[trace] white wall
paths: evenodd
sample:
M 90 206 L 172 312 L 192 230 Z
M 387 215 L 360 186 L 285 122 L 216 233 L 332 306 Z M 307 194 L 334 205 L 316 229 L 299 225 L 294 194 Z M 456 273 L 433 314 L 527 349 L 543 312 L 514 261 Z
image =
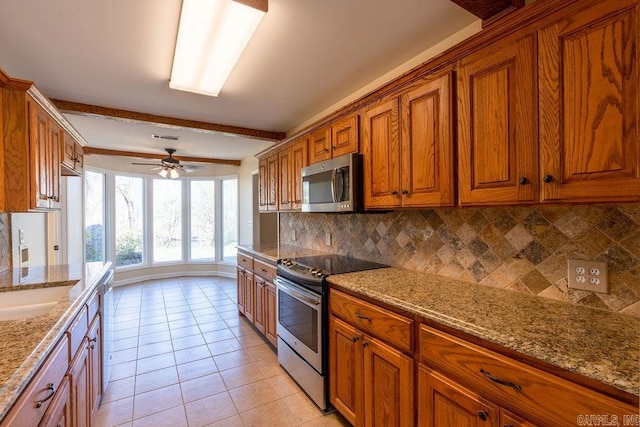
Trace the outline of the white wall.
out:
M 33 267 L 38 266 L 47 266 L 46 238 L 47 232 L 46 226 L 47 218 L 45 213 L 12 213 L 11 218 L 12 248 L 13 268 L 19 268 L 19 229 L 24 230 L 24 244 L 29 248 L 29 266 Z
M 83 232 L 84 226 L 83 209 L 84 203 L 83 178 L 79 177 L 68 177 L 63 179 L 62 185 L 66 185 L 66 196 L 65 200 L 66 204 L 65 208 L 67 221 L 66 226 L 67 231 L 66 246 L 67 263 L 70 264 L 84 263 L 84 236 Z
M 238 243 L 244 245 L 249 245 L 253 244 L 253 196 L 254 190 L 252 173 L 258 169 L 258 160 L 253 154 L 242 160 L 242 164 L 238 170 L 238 184 L 239 194 L 238 203 L 239 215 L 238 222 L 239 230 Z

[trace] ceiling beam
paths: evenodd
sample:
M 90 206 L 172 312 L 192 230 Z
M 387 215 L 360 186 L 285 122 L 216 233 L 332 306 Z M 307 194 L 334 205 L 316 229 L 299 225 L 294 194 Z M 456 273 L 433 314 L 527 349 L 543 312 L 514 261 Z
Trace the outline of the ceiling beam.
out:
M 159 153 L 155 154 L 106 149 L 90 147 L 87 146 L 82 148 L 85 155 L 93 155 L 91 154 L 99 155 L 120 156 L 153 159 L 162 159 L 166 157 L 166 153 Z M 237 166 L 241 166 L 241 160 L 218 159 L 214 158 L 189 157 L 187 156 L 173 156 L 176 160 L 187 162 L 196 162 L 228 165 Z
M 193 130 L 202 132 L 221 133 L 227 133 L 256 139 L 274 141 L 280 141 L 286 137 L 286 133 L 261 130 L 190 120 L 137 112 L 74 102 L 54 99 L 52 101 L 57 108 L 64 113 L 75 114 L 83 116 L 95 117 L 113 119 L 129 123 L 136 122 L 146 123 L 159 126 L 180 129 Z
M 482 19 L 484 26 L 496 21 L 505 15 L 524 6 L 525 4 L 525 0 L 450 0 L 474 15 Z

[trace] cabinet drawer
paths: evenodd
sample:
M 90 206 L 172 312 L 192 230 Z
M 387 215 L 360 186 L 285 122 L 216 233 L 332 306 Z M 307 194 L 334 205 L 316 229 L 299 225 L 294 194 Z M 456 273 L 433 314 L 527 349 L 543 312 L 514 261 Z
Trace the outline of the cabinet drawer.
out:
M 69 339 L 70 346 L 69 355 L 69 360 L 73 359 L 79 347 L 87 332 L 88 328 L 87 307 L 85 306 L 80 312 L 74 321 L 69 328 L 67 332 Z
M 276 269 L 274 266 L 257 259 L 254 259 L 254 273 L 262 277 L 268 281 L 273 282 L 276 276 Z
M 1 427 L 18 426 L 34 426 L 38 425 L 52 401 L 67 370 L 69 362 L 68 357 L 68 337 L 64 335 L 58 344 L 57 344 L 40 369 L 23 392 L 10 412 L 3 420 Z
M 378 337 L 392 344 L 401 349 L 411 352 L 413 347 L 412 342 L 413 332 L 413 320 L 377 306 L 332 289 L 329 298 L 331 312 L 353 325 L 370 334 Z
M 89 299 L 87 304 L 88 314 L 88 322 L 91 323 L 98 312 L 99 308 L 99 301 L 100 297 L 98 293 L 97 288 Z
M 253 257 L 252 257 L 240 252 L 238 252 L 237 259 L 237 265 L 241 267 L 253 270 L 253 265 L 254 261 Z
M 588 414 L 605 414 L 616 415 L 623 420 L 623 414 L 637 414 L 637 409 L 599 393 L 488 350 L 424 325 L 420 325 L 419 348 L 420 362 L 437 368 L 445 374 L 459 381 L 470 389 L 517 413 L 526 414 L 528 418 L 535 419 L 541 424 L 574 425 L 578 416 Z

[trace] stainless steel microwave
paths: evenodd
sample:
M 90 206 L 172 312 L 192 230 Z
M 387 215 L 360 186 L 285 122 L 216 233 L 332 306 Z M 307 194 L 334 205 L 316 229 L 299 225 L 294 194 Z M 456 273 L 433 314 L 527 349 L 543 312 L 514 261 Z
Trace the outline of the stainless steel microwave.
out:
M 352 153 L 308 166 L 302 169 L 302 212 L 352 212 L 361 210 L 362 204 L 361 189 L 362 183 L 361 168 L 362 160 L 360 154 Z

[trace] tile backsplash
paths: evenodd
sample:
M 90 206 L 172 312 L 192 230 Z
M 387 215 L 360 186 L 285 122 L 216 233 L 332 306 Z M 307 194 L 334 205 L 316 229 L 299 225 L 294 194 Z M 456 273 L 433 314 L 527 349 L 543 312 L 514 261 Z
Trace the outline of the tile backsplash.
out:
M 11 256 L 11 235 L 10 218 L 9 214 L 5 213 L 0 213 L 0 272 L 4 271 L 12 267 Z
M 280 243 L 345 255 L 472 282 L 613 311 L 617 311 L 640 317 L 640 204 L 600 206 L 552 206 L 415 210 L 360 214 L 315 214 L 292 212 L 280 214 Z M 567 288 L 567 262 L 568 258 L 607 261 L 609 270 L 610 294 L 601 294 Z M 331 247 L 325 244 L 326 233 L 331 233 Z

